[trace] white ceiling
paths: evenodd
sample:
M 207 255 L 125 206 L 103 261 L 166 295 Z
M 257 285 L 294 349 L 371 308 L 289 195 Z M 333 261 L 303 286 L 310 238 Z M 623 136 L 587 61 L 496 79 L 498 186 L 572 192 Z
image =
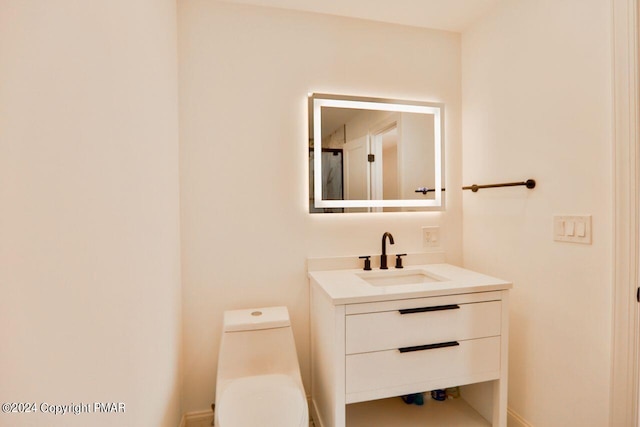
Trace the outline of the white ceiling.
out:
M 384 22 L 428 28 L 457 32 L 462 32 L 476 20 L 480 18 L 501 0 L 225 0 L 231 2 L 312 12 L 365 19 Z

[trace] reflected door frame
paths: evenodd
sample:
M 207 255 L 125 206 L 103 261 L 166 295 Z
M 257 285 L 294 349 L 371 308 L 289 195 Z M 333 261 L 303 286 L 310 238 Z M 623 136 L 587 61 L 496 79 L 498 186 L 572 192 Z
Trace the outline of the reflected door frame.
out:
M 370 163 L 371 187 L 371 199 L 376 200 L 384 200 L 383 181 L 383 146 L 382 142 L 384 134 L 394 129 L 398 129 L 398 122 L 395 118 L 391 120 L 386 120 L 378 124 L 370 130 L 370 149 L 375 159 L 373 163 Z M 397 150 L 398 154 L 397 161 L 399 163 L 401 152 L 401 138 L 397 137 Z M 398 189 L 397 194 L 400 194 L 401 182 L 401 174 L 399 174 L 397 181 Z M 372 211 L 379 212 L 383 211 L 383 208 L 372 208 Z M 399 169 L 399 164 L 395 166 Z

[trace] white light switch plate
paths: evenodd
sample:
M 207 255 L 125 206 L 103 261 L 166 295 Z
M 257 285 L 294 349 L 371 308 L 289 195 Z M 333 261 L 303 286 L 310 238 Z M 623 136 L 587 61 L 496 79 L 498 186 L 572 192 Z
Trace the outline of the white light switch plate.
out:
M 588 244 L 592 244 L 591 219 L 591 215 L 585 215 L 581 216 L 577 215 L 571 215 L 567 216 L 555 215 L 554 218 L 554 241 L 577 243 Z

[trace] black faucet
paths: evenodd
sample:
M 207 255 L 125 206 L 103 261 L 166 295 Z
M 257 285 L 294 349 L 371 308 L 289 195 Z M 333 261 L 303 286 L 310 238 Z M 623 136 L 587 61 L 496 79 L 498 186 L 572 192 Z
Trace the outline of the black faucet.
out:
M 388 269 L 387 263 L 386 246 L 386 239 L 388 236 L 389 240 L 389 243 L 393 245 L 394 241 L 393 237 L 390 232 L 385 232 L 382 237 L 382 252 L 380 260 L 380 269 Z

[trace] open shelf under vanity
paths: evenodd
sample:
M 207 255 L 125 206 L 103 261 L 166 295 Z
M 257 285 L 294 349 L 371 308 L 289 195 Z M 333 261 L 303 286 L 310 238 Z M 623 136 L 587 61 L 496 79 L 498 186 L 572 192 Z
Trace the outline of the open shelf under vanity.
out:
M 449 426 L 484 427 L 492 425 L 485 419 L 462 398 L 450 399 L 443 401 L 436 401 L 429 398 L 425 395 L 425 403 L 421 406 L 405 404 L 400 397 L 369 401 L 346 405 L 346 418 L 348 427 L 396 427 L 400 425 L 404 427 L 436 427 Z

